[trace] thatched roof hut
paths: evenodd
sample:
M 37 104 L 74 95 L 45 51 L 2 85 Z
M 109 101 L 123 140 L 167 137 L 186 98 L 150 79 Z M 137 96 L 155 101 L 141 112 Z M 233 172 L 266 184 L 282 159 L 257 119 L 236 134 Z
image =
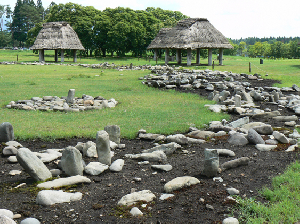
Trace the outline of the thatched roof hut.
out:
M 233 48 L 225 36 L 212 25 L 207 19 L 203 18 L 190 18 L 179 21 L 176 26 L 170 29 L 163 28 L 158 34 L 148 47 L 148 49 L 176 49 L 178 50 L 185 49 L 189 51 L 198 49 L 196 50 L 200 53 L 199 49 L 224 49 L 228 48 L 231 49 Z
M 63 60 L 63 51 L 67 49 L 70 49 L 75 51 L 74 56 L 76 56 L 76 50 L 85 50 L 85 49 L 82 45 L 76 33 L 70 25 L 66 22 L 47 22 L 49 23 L 44 23 L 42 29 L 39 33 L 31 49 L 36 50 L 40 50 L 40 57 L 40 61 L 44 61 L 44 57 L 41 53 L 44 54 L 43 51 L 46 50 L 55 50 L 57 54 L 57 50 L 61 50 L 62 52 L 62 62 Z M 57 55 L 56 56 L 55 61 L 57 61 Z

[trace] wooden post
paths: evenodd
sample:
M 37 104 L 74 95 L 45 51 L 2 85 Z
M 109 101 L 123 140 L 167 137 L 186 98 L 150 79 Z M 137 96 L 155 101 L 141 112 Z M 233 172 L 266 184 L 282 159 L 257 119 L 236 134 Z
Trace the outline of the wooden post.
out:
M 214 62 L 213 60 L 212 69 L 214 69 Z
M 44 62 L 44 49 L 40 49 L 39 52 L 39 62 Z
M 18 60 L 18 53 L 17 55 L 17 62 Z
M 188 48 L 187 51 L 187 66 L 191 66 L 192 55 L 192 51 L 191 48 Z
M 176 58 L 177 64 L 179 64 L 180 65 L 182 60 L 181 49 L 176 49 Z
M 55 62 L 58 62 L 58 49 L 55 49 L 55 57 L 54 55 L 55 58 Z
M 223 49 L 219 49 L 219 65 L 223 65 Z
M 154 60 L 156 60 L 158 53 L 157 51 L 159 50 L 155 49 L 154 50 Z
M 249 73 L 253 72 L 252 71 L 251 66 L 251 62 L 249 62 Z
M 167 65 L 169 61 L 169 49 L 165 49 L 165 64 Z
M 61 49 L 61 62 L 64 62 L 64 49 Z
M 197 48 L 196 62 L 196 64 L 200 64 L 200 50 L 201 49 Z
M 73 52 L 73 62 L 76 63 L 77 61 L 77 56 L 76 51 L 78 50 L 74 49 Z
M 208 66 L 212 66 L 212 49 L 208 49 Z

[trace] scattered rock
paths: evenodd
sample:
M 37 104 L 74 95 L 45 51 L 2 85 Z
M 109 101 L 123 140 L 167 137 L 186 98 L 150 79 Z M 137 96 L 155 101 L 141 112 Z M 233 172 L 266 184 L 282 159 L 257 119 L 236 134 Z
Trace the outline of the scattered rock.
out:
M 43 190 L 39 192 L 36 199 L 36 203 L 41 205 L 45 205 L 47 206 L 59 203 L 63 203 L 68 202 L 81 200 L 82 198 L 82 194 L 81 192 L 71 193 L 67 192 L 63 192 L 62 190 Z
M 141 190 L 143 191 L 136 192 L 129 194 L 126 195 L 122 197 L 118 203 L 118 205 L 126 205 L 128 206 L 134 204 L 139 201 L 143 201 L 150 202 L 156 197 L 151 191 L 147 190 Z
M 178 177 L 166 183 L 164 187 L 164 191 L 167 193 L 170 193 L 176 190 L 180 190 L 181 188 L 186 187 L 200 183 L 200 182 L 197 178 L 188 176 L 184 176 L 182 177 Z

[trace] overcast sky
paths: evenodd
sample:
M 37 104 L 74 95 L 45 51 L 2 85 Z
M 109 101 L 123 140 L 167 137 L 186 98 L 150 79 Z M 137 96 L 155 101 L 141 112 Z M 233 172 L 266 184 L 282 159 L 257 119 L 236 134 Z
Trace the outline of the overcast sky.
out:
M 128 7 L 135 10 L 143 10 L 149 7 L 159 7 L 166 10 L 180 11 L 185 15 L 194 18 L 206 18 L 211 22 L 213 26 L 221 32 L 228 38 L 236 39 L 250 37 L 275 37 L 282 36 L 291 37 L 300 36 L 300 0 L 294 0 L 213 0 L 128 0 L 57 0 L 53 0 L 56 4 L 71 2 L 85 6 L 93 6 L 97 9 L 104 10 L 105 8 Z M 44 8 L 48 7 L 52 0 L 46 0 L 42 0 Z M 17 0 L 10 0 L 12 9 L 13 9 Z M 0 4 L 5 5 L 9 2 L 6 0 L 0 0 Z

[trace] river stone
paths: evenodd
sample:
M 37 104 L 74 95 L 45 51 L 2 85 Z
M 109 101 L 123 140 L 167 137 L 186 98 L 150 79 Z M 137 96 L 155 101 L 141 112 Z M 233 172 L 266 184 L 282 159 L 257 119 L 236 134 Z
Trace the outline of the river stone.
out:
M 7 209 L 0 209 L 0 215 L 4 215 L 12 219 L 13 219 L 13 212 Z
M 133 216 L 143 216 L 143 213 L 138 209 L 140 208 L 134 207 L 130 210 L 130 214 Z
M 234 133 L 233 135 L 232 133 L 228 139 L 228 142 L 231 144 L 240 146 L 244 146 L 244 145 L 248 144 L 248 141 L 246 137 L 240 133 Z
M 0 213 L 0 224 L 17 224 L 13 219 L 6 216 L 7 215 L 1 215 Z
M 202 139 L 211 138 L 215 136 L 215 133 L 211 131 L 205 131 L 197 130 L 199 131 L 195 131 L 188 133 L 188 136 L 194 138 L 198 138 Z
M 224 149 L 216 149 L 220 157 L 221 156 L 227 156 L 234 157 L 235 155 L 235 154 L 232 150 Z
M 159 150 L 165 152 L 166 156 L 167 155 L 173 154 L 178 148 L 182 148 L 180 147 L 182 146 L 174 142 L 171 142 L 171 143 L 159 145 L 154 147 L 150 149 L 144 150 L 141 152 L 145 153 L 149 153 L 154 151 L 158 151 Z
M 34 218 L 27 218 L 23 220 L 19 223 L 22 224 L 40 224 L 40 221 L 38 219 Z
M 217 150 L 215 149 L 205 149 L 204 151 L 205 159 L 204 166 L 204 170 L 202 171 L 202 175 L 204 175 L 208 177 L 213 177 L 217 175 L 219 170 L 219 155 Z
M 227 188 L 226 191 L 231 195 L 238 195 L 240 193 L 239 190 L 238 190 L 234 188 Z
M 39 192 L 36 199 L 36 203 L 42 205 L 51 205 L 59 203 L 63 203 L 68 202 L 81 200 L 82 198 L 82 194 L 81 192 L 71 193 L 67 192 L 63 192 L 62 190 L 43 190 Z
M 4 148 L 2 152 L 3 156 L 11 156 L 16 155 L 18 151 L 17 150 L 14 146 L 8 146 Z
M 255 145 L 256 149 L 258 149 L 260 151 L 270 151 L 276 148 L 278 146 L 276 145 L 262 144 L 257 144 Z
M 83 171 L 84 169 L 83 164 L 82 155 L 79 150 L 74 147 L 70 146 L 66 148 L 65 148 L 62 154 L 61 161 L 61 165 L 62 169 L 66 174 L 70 176 L 83 175 Z
M 247 138 L 250 144 L 251 143 L 256 145 L 257 144 L 265 144 L 264 140 L 262 139 L 261 135 L 258 134 L 255 130 L 251 128 L 252 129 L 249 129 L 248 133 Z
M 264 124 L 262 125 L 253 127 L 254 130 L 258 133 L 262 135 L 271 135 L 273 133 L 273 129 L 271 125 Z
M 122 197 L 118 203 L 118 205 L 126 205 L 128 206 L 134 204 L 139 201 L 143 201 L 150 202 L 157 197 L 149 190 L 141 190 L 143 191 L 135 192 L 128 194 Z
M 16 156 L 10 156 L 6 159 L 11 163 L 17 163 L 18 161 Z
M 285 135 L 277 131 L 275 131 L 274 130 L 273 135 L 275 138 L 277 140 L 282 143 L 289 143 L 289 141 Z
M 184 176 L 182 177 L 178 177 L 168 182 L 164 185 L 164 190 L 166 193 L 170 193 L 176 190 L 182 189 L 182 188 L 186 187 L 200 183 L 200 182 L 197 178 L 189 176 Z
M 47 179 L 52 177 L 52 175 L 48 168 L 45 165 L 35 154 L 28 149 L 26 148 L 20 148 L 18 151 L 17 155 L 17 159 L 19 163 L 32 178 L 36 181 L 43 181 Z
M 295 115 L 291 115 L 293 116 L 279 116 L 273 117 L 274 120 L 284 122 L 293 121 L 297 121 L 298 119 L 299 118 Z
M 73 176 L 65 178 L 61 178 L 50 181 L 45 182 L 37 185 L 38 188 L 46 188 L 46 189 L 62 187 L 63 186 L 67 186 L 82 183 L 89 183 L 92 181 L 88 178 L 83 176 L 77 175 L 78 176 Z
M 236 159 L 225 162 L 221 165 L 221 168 L 223 171 L 227 169 L 235 168 L 239 166 L 248 165 L 248 164 L 250 160 L 248 157 L 242 157 L 237 159 Z
M 90 162 L 84 169 L 85 173 L 92 175 L 98 175 L 102 173 L 103 172 L 108 169 L 108 165 L 104 164 L 102 164 L 99 162 Z
M 116 144 L 120 144 L 120 127 L 116 125 L 110 125 L 112 126 L 107 126 L 104 128 L 104 132 L 105 131 L 108 133 L 109 137 L 109 139 L 113 142 L 118 143 Z
M 123 168 L 125 161 L 122 159 L 118 159 L 114 161 L 109 168 L 111 171 L 116 172 L 120 172 Z
M 98 131 L 96 135 L 96 147 L 98 156 L 98 160 L 99 162 L 107 165 L 111 165 L 111 157 L 110 142 L 108 133 L 106 131 L 102 130 L 103 131 Z
M 223 224 L 239 224 L 239 223 L 238 219 L 237 219 L 233 217 L 229 217 L 225 219 L 224 219 L 222 223 Z
M 244 125 L 249 123 L 249 117 L 247 116 L 242 118 L 241 118 L 228 124 L 228 126 L 235 128 L 240 127 Z
M 172 170 L 172 165 L 168 164 L 164 165 L 152 165 L 150 166 L 154 169 L 162 170 L 167 172 L 171 170 Z
M 0 125 L 0 142 L 6 142 L 14 140 L 14 134 L 13 127 L 9 122 L 5 122 Z

